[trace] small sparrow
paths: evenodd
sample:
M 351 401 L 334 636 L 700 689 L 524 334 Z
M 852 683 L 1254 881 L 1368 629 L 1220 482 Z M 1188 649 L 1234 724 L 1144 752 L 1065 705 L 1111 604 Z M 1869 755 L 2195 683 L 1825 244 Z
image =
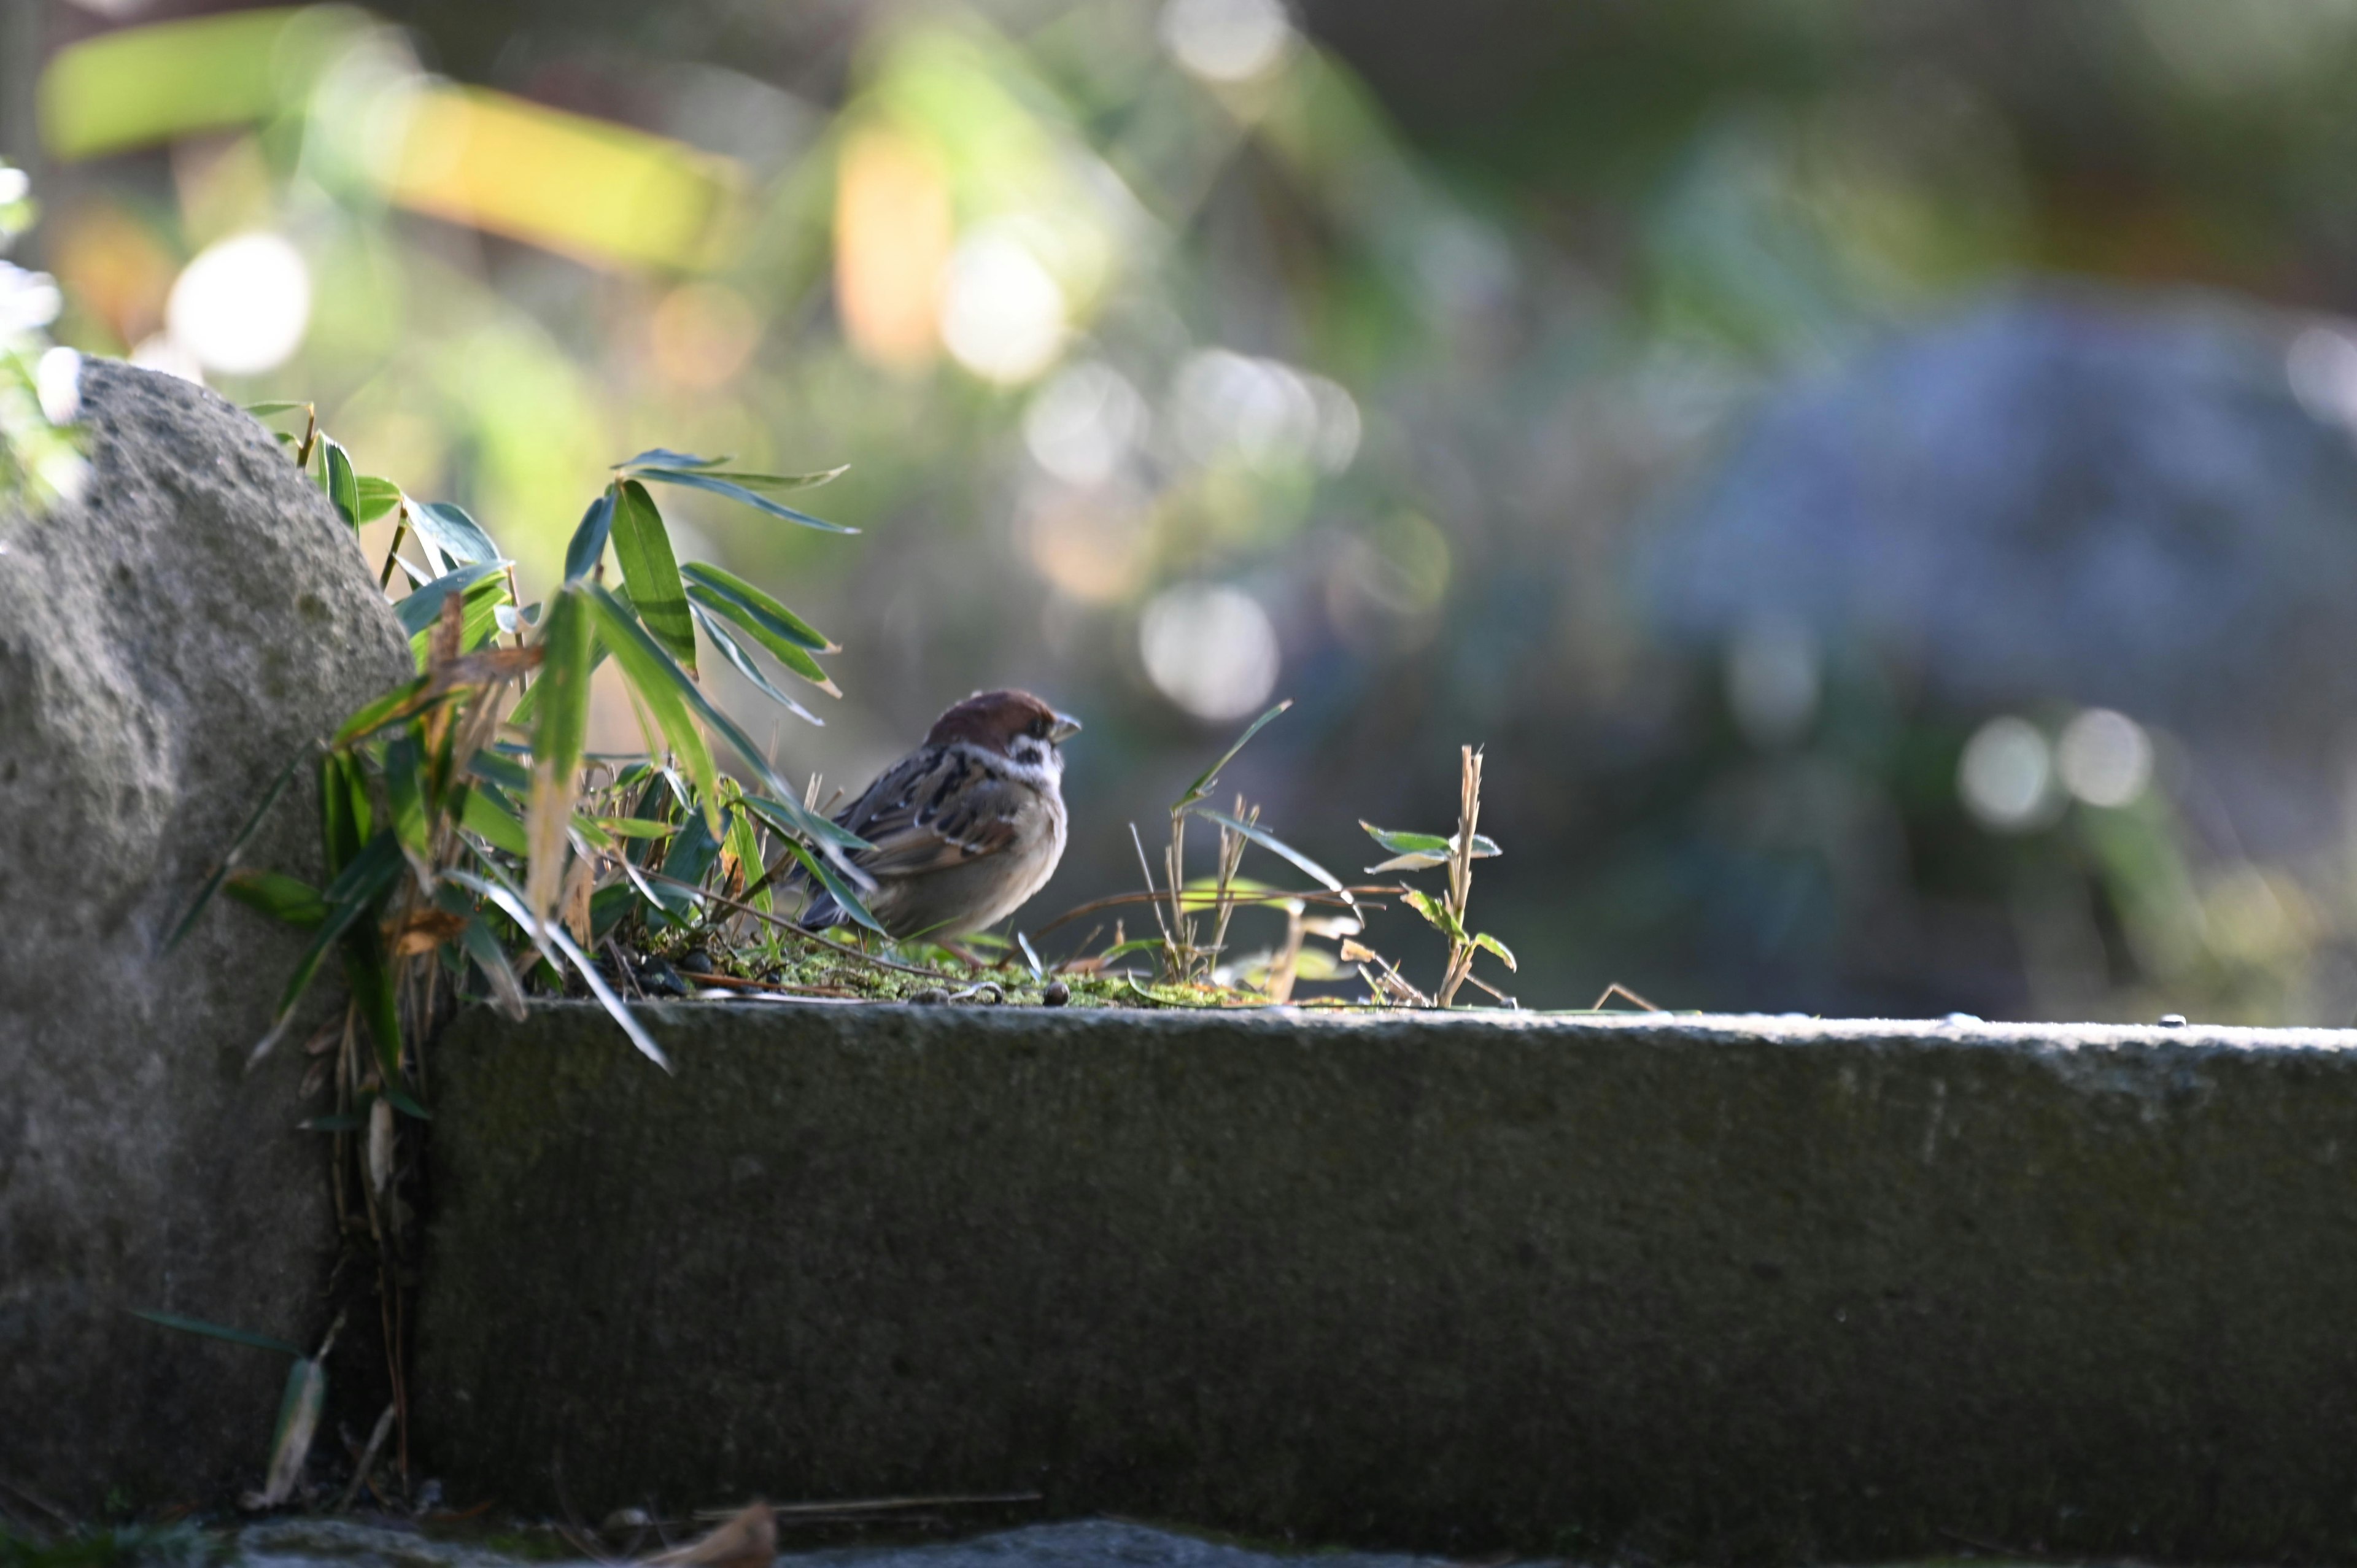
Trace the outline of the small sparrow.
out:
M 834 821 L 874 846 L 847 855 L 848 864 L 872 882 L 867 907 L 895 939 L 921 936 L 943 942 L 987 928 L 1022 906 L 1049 879 L 1065 847 L 1068 820 L 1060 789 L 1063 765 L 1059 746 L 1082 726 L 1027 692 L 1003 690 L 977 693 L 948 708 L 934 723 L 923 745 L 886 770 Z M 800 918 L 804 929 L 822 929 L 845 918 L 834 897 L 821 890 Z

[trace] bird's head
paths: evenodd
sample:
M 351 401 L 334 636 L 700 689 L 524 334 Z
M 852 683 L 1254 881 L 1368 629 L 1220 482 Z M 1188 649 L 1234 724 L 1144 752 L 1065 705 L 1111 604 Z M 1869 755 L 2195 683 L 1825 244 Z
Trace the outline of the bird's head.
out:
M 1079 721 L 1056 710 L 1028 692 L 1001 690 L 976 693 L 947 709 L 936 721 L 928 736 L 928 745 L 968 744 L 1003 757 L 1022 769 L 1054 778 L 1061 774 L 1060 743 L 1082 728 Z

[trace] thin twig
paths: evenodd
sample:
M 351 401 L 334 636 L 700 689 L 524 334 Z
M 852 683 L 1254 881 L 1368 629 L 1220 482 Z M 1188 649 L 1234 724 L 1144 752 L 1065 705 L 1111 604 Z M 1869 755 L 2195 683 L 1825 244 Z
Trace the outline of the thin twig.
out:
M 1640 1009 L 1649 1012 L 1665 1011 L 1617 981 L 1609 984 L 1591 1007 L 1591 1011 L 1602 1010 L 1608 1002 L 1617 994 L 1634 1004 Z

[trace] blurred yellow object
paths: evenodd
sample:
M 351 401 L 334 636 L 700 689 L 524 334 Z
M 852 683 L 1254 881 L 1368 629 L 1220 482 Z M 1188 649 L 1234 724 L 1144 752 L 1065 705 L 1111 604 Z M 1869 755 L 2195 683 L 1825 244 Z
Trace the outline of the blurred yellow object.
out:
M 410 105 L 407 134 L 386 177 L 390 198 L 412 209 L 544 246 L 594 264 L 633 263 L 685 270 L 716 261 L 733 225 L 741 177 L 731 162 L 675 142 L 484 90 L 438 85 L 421 91 Z
M 43 72 L 38 90 L 39 129 L 46 149 L 63 161 L 86 158 L 162 142 L 183 134 L 267 120 L 299 101 L 310 83 L 310 66 L 324 32 L 340 32 L 352 24 L 352 15 L 330 8 L 272 8 L 115 30 L 67 47 L 55 56 Z
M 856 349 L 873 363 L 909 370 L 929 364 L 936 349 L 940 286 L 954 235 L 950 196 L 942 164 L 921 142 L 899 131 L 874 127 L 846 136 L 840 156 L 835 213 L 835 281 L 837 303 L 846 335 Z
M 743 177 L 734 162 L 671 140 L 500 93 L 408 76 L 393 91 L 399 111 L 374 171 L 393 203 L 544 247 L 597 265 L 689 270 L 713 263 L 735 230 Z M 44 145 L 61 160 L 91 157 L 301 112 L 322 79 L 376 24 L 353 8 L 325 5 L 257 10 L 121 29 L 68 47 L 52 59 L 40 80 L 39 110 Z M 322 112 L 345 116 L 374 112 L 376 103 L 327 104 Z

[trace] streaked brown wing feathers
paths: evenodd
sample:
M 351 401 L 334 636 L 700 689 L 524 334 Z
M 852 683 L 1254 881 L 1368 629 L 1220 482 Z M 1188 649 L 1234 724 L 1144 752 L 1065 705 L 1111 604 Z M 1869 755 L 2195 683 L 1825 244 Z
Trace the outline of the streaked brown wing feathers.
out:
M 1028 787 L 990 771 L 968 753 L 953 748 L 928 749 L 913 755 L 883 775 L 838 821 L 875 846 L 850 858 L 872 875 L 891 876 L 950 868 L 1005 851 L 1017 838 L 1017 815 L 1034 795 Z

